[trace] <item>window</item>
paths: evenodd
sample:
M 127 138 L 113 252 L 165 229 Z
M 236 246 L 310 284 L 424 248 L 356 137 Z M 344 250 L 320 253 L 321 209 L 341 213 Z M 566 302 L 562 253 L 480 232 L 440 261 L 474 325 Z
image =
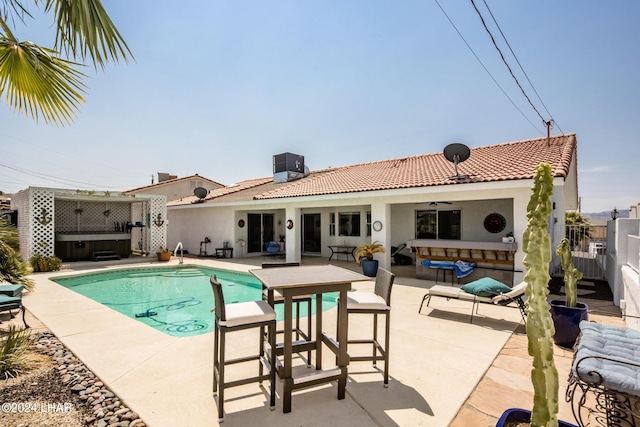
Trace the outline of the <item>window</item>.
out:
M 461 210 L 426 210 L 424 211 L 416 211 L 416 238 L 423 239 L 442 239 L 461 240 Z
M 416 211 L 416 238 L 421 239 L 437 239 L 437 233 L 436 229 L 437 219 L 437 211 L 433 210 L 429 210 L 425 211 Z
M 331 236 L 335 236 L 335 213 L 331 212 L 330 214 L 329 227 L 329 235 Z
M 360 213 L 339 213 L 339 236 L 360 236 Z
M 366 236 L 371 236 L 371 212 L 367 212 L 366 216 L 367 220 L 366 222 L 367 232 Z

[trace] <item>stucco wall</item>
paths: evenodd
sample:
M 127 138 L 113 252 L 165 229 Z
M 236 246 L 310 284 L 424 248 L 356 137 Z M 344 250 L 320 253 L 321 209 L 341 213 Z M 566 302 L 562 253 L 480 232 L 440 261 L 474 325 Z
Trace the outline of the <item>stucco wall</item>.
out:
M 614 303 L 620 306 L 628 326 L 640 330 L 640 276 L 638 262 L 640 255 L 640 219 L 618 219 L 614 221 L 609 221 L 608 226 L 607 249 L 607 279 L 614 295 Z
M 507 232 L 513 232 L 518 248 L 515 259 L 516 274 L 513 281 L 518 282 L 525 276 L 522 264 L 521 238 L 527 223 L 526 208 L 531 192 L 532 179 L 505 182 L 466 184 L 436 187 L 310 197 L 304 198 L 235 202 L 228 205 L 209 203 L 169 208 L 168 244 L 171 249 L 181 240 L 185 249 L 194 254 L 199 254 L 201 240 L 208 236 L 212 241 L 207 247 L 209 255 L 226 240 L 234 245 L 236 257 L 242 255 L 242 248 L 235 242 L 239 239 L 247 239 L 247 227 L 239 228 L 237 224 L 240 219 L 246 220 L 247 213 L 274 213 L 276 238 L 283 231 L 287 219 L 286 212 L 298 212 L 293 219 L 296 225 L 289 236 L 297 238 L 301 230 L 301 215 L 315 213 L 320 214 L 321 228 L 321 256 L 328 257 L 331 252 L 327 245 L 345 244 L 355 246 L 371 240 L 379 240 L 388 249 L 415 238 L 415 211 L 432 209 L 429 203 L 433 201 L 450 201 L 452 204 L 438 204 L 437 209 L 447 210 L 458 209 L 462 211 L 462 239 L 469 240 L 500 242 Z M 340 212 L 360 212 L 361 236 L 339 236 L 337 229 L 335 237 L 329 235 L 330 212 L 336 213 L 336 222 Z M 554 191 L 555 210 L 549 222 L 554 248 L 564 235 L 564 222 L 563 179 L 556 179 Z M 506 228 L 498 233 L 490 233 L 485 230 L 483 223 L 486 216 L 494 211 L 503 215 L 507 222 Z M 379 232 L 372 231 L 372 236 L 366 236 L 367 212 L 372 212 L 372 221 L 379 220 L 383 221 L 383 229 Z M 390 265 L 390 251 L 382 255 L 377 255 L 385 264 Z

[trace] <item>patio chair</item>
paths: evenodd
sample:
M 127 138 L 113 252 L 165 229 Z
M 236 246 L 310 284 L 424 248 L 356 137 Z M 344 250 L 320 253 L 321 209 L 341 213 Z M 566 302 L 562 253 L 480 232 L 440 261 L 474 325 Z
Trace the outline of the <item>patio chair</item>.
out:
M 22 310 L 22 319 L 26 329 L 30 326 L 26 323 L 25 316 L 25 308 L 22 304 L 22 296 L 23 285 L 17 284 L 8 284 L 2 283 L 0 286 L 0 312 L 9 312 L 11 318 L 15 317 L 13 310 Z
M 254 301 L 229 304 L 225 304 L 222 286 L 217 280 L 216 275 L 211 275 L 210 282 L 213 290 L 215 307 L 212 311 L 215 315 L 213 375 L 213 393 L 217 398 L 217 405 L 219 422 L 224 421 L 224 392 L 226 388 L 267 380 L 270 382 L 270 409 L 275 410 L 275 371 L 275 338 L 276 316 L 275 312 L 269 304 L 264 301 Z M 248 329 L 250 328 L 260 328 L 259 349 L 259 354 L 231 359 L 226 359 L 226 333 Z M 259 371 L 257 376 L 229 381 L 225 377 L 225 369 L 227 365 L 249 362 L 253 360 L 259 360 Z M 265 328 L 270 329 L 265 335 Z M 267 373 L 263 372 L 266 366 Z M 264 342 L 266 336 L 268 341 Z
M 387 389 L 389 378 L 389 353 L 390 331 L 390 300 L 392 287 L 396 276 L 384 268 L 379 268 L 377 272 L 374 289 L 374 292 L 359 291 L 349 292 L 347 296 L 347 310 L 348 316 L 354 314 L 373 314 L 373 335 L 371 339 L 361 339 L 347 340 L 348 345 L 363 344 L 372 345 L 372 355 L 364 356 L 349 356 L 350 362 L 359 361 L 372 361 L 375 367 L 378 360 L 383 360 L 385 365 L 384 370 L 384 381 L 383 386 Z M 378 315 L 385 315 L 385 331 L 384 346 L 381 345 L 378 340 Z M 337 326 L 339 331 L 340 325 Z
M 436 285 L 428 289 L 424 296 L 418 312 L 420 313 L 426 299 L 428 307 L 432 296 L 442 297 L 448 299 L 456 299 L 470 301 L 472 302 L 472 307 L 470 323 L 474 322 L 473 321 L 474 310 L 477 315 L 480 303 L 506 305 L 512 302 L 517 304 L 524 322 L 526 323 L 526 313 L 523 298 L 527 283 L 523 282 L 511 288 L 508 286 L 489 277 L 484 278 L 471 282 L 459 288 L 448 286 Z
M 303 295 L 292 298 L 296 308 L 296 314 L 294 330 L 296 334 L 296 340 L 304 339 L 305 340 L 309 340 L 311 335 L 312 321 L 311 317 L 312 309 L 312 295 Z M 293 267 L 300 266 L 300 262 L 285 262 L 279 263 L 262 263 L 262 268 Z M 307 327 L 306 331 L 301 329 L 300 314 L 300 304 L 307 303 Z M 281 293 L 276 290 L 274 293 L 274 305 L 284 303 L 284 299 Z M 307 365 L 309 368 L 311 361 L 311 349 L 307 353 Z M 263 291 L 263 299 L 267 301 L 267 292 L 265 288 Z M 284 330 L 276 330 L 276 334 L 280 334 L 284 333 Z

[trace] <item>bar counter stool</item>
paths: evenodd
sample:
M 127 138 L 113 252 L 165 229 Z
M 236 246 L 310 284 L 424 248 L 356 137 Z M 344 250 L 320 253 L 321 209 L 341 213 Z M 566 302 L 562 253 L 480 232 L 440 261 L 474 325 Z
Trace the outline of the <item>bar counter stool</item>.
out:
M 224 421 L 224 392 L 226 388 L 267 380 L 270 382 L 270 409 L 274 411 L 276 398 L 275 379 L 276 370 L 275 365 L 275 343 L 276 313 L 266 301 L 254 301 L 229 304 L 225 304 L 222 286 L 217 280 L 216 276 L 212 275 L 209 280 L 213 289 L 215 308 L 210 311 L 215 312 L 214 347 L 213 376 L 213 393 L 217 398 L 217 404 L 219 423 Z M 260 328 L 259 343 L 259 354 L 233 359 L 226 359 L 225 353 L 226 333 L 242 330 L 250 328 Z M 225 367 L 228 365 L 253 361 L 259 360 L 259 371 L 257 376 L 231 381 L 225 381 Z M 265 366 L 268 373 L 263 372 Z M 267 327 L 268 333 L 264 334 Z
M 373 335 L 371 339 L 346 340 L 348 345 L 361 344 L 367 344 L 372 346 L 372 355 L 368 356 L 349 356 L 350 362 L 357 361 L 372 361 L 374 366 L 376 366 L 376 361 L 383 360 L 385 365 L 384 370 L 384 388 L 388 387 L 389 369 L 389 355 L 390 329 L 390 300 L 392 287 L 396 276 L 389 271 L 379 267 L 377 273 L 375 283 L 374 292 L 359 291 L 349 292 L 347 295 L 347 310 L 348 316 L 354 314 L 373 314 Z M 378 315 L 385 315 L 385 341 L 383 347 L 378 340 Z

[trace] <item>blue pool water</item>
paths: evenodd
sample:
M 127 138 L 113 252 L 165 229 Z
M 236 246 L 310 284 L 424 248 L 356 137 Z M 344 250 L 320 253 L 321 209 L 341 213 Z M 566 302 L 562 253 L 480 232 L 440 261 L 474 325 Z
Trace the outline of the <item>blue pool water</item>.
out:
M 171 336 L 185 337 L 206 333 L 213 330 L 214 316 L 209 310 L 214 306 L 213 295 L 209 279 L 214 273 L 222 285 L 226 303 L 261 300 L 261 284 L 252 274 L 195 266 L 185 266 L 125 269 L 63 277 L 51 279 L 61 285 Z M 337 294 L 324 294 L 323 299 L 323 311 L 334 307 Z M 283 304 L 277 304 L 276 309 L 278 321 L 283 319 Z M 307 315 L 307 306 L 303 304 L 300 309 L 303 316 Z

